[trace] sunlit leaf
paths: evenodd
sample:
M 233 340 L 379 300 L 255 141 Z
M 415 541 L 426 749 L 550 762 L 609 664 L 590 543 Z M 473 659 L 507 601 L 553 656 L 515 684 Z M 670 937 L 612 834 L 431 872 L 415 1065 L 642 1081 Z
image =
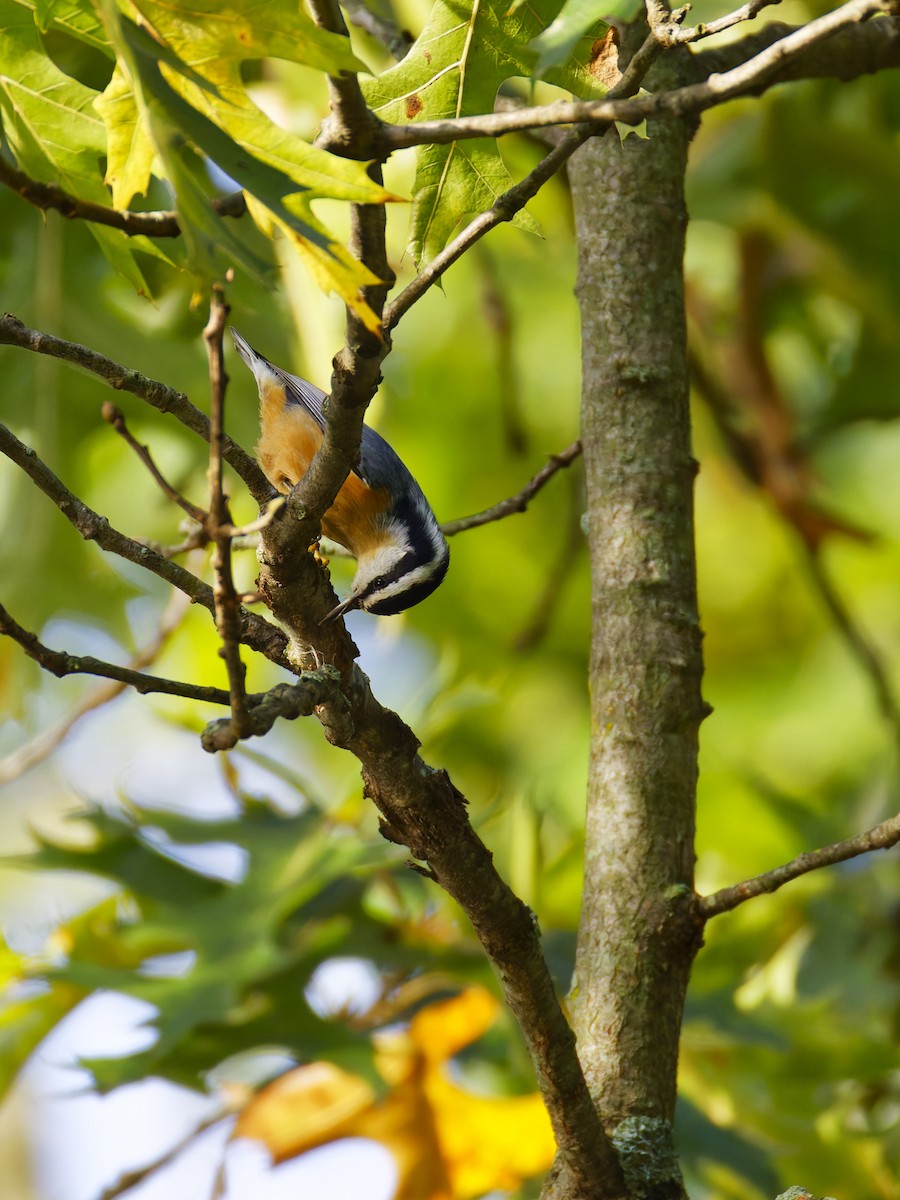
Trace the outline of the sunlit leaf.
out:
M 81 198 L 107 205 L 109 197 L 100 173 L 100 161 L 106 153 L 105 127 L 93 107 L 96 93 L 60 70 L 44 51 L 31 10 L 11 0 L 0 0 L 0 107 L 5 135 L 18 164 L 26 173 L 42 181 L 56 183 Z M 134 249 L 147 247 L 143 239 L 130 239 L 115 230 L 93 224 L 89 227 L 109 260 L 142 292 L 149 289 L 134 256 Z
M 546 0 L 512 9 L 507 0 L 491 0 L 470 6 L 451 0 L 438 0 L 421 35 L 401 63 L 365 85 L 366 100 L 382 120 L 403 124 L 421 120 L 454 118 L 492 112 L 499 85 L 513 77 L 531 77 L 538 54 L 529 45 L 557 14 L 560 0 Z M 487 209 L 513 182 L 494 139 L 473 139 L 418 148 L 409 249 L 417 262 L 428 261 L 442 249 L 463 217 Z M 581 60 L 574 58 L 548 75 L 549 80 L 584 97 L 604 94 L 602 87 L 589 70 L 590 41 Z M 515 218 L 518 226 L 536 232 L 536 222 L 524 210 Z
M 106 183 L 111 189 L 115 208 L 127 209 L 136 194 L 145 195 L 150 183 L 153 162 L 156 150 L 146 124 L 141 121 L 131 86 L 117 66 L 109 85 L 103 94 L 96 99 L 95 106 L 107 128 L 108 144 Z
M 466 1200 L 496 1190 L 513 1190 L 526 1179 L 548 1170 L 557 1149 L 541 1096 L 485 1097 L 461 1087 L 446 1076 L 446 1061 L 480 1036 L 496 1017 L 499 1003 L 485 988 L 469 988 L 453 999 L 426 1006 L 414 1017 L 407 1032 L 378 1035 L 377 1067 L 391 1089 L 380 1101 L 370 1085 L 330 1064 L 318 1062 L 292 1070 L 264 1089 L 239 1115 L 233 1135 L 263 1142 L 277 1163 L 343 1137 L 365 1137 L 382 1143 L 394 1156 L 399 1176 L 396 1196 L 404 1200 L 437 1200 L 442 1197 Z

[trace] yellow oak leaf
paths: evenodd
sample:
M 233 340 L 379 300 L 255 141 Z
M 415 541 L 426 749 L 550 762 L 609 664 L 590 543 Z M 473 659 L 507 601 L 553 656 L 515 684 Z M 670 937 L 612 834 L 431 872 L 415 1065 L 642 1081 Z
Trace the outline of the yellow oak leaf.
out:
M 350 1137 L 369 1138 L 385 1146 L 394 1157 L 399 1175 L 395 1200 L 469 1200 L 494 1190 L 512 1190 L 526 1178 L 548 1170 L 556 1149 L 547 1113 L 538 1094 L 508 1098 L 479 1096 L 452 1082 L 446 1072 L 447 1060 L 486 1031 L 498 1013 L 498 1001 L 484 988 L 474 987 L 449 1000 L 426 1005 L 411 1021 L 408 1030 L 376 1037 L 376 1064 L 389 1089 L 380 1100 L 368 1082 L 329 1063 L 313 1063 L 288 1072 L 252 1098 L 238 1117 L 233 1136 L 251 1138 L 265 1144 L 276 1164 L 327 1143 Z

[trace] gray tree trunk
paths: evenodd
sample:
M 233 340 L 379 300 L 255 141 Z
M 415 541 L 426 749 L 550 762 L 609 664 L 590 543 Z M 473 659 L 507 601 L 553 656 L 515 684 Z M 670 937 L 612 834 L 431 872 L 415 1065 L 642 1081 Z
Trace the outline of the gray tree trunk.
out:
M 679 121 L 654 123 L 649 140 L 611 135 L 587 142 L 569 166 L 579 251 L 578 295 L 583 324 L 583 421 L 588 531 L 592 568 L 591 735 L 583 906 L 570 1006 L 589 1089 L 620 1153 L 632 1198 L 667 1200 L 685 1195 L 671 1140 L 679 1037 L 689 973 L 701 936 L 692 911 L 698 730 L 705 711 L 700 692 L 702 666 L 693 533 L 693 483 L 697 466 L 692 456 L 682 267 L 686 224 L 684 181 L 691 128 Z M 567 1195 L 559 1179 L 553 1194 Z

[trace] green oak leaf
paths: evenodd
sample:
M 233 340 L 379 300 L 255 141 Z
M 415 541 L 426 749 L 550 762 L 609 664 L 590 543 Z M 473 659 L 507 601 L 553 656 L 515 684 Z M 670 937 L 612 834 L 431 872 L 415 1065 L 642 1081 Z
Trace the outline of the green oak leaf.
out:
M 541 0 L 513 9 L 507 0 L 437 0 L 424 30 L 402 62 L 363 87 L 368 103 L 382 120 L 403 124 L 424 120 L 455 118 L 492 112 L 499 86 L 512 77 L 532 77 L 538 55 L 530 44 L 557 16 L 561 0 Z M 495 140 L 484 138 L 418 148 L 409 249 L 418 263 L 429 261 L 443 248 L 462 219 L 488 208 L 513 183 Z M 550 71 L 546 79 L 586 99 L 605 94 L 603 87 L 590 73 L 591 38 L 587 38 L 565 64 Z M 523 210 L 514 220 L 520 227 L 536 231 L 534 219 Z
M 55 960 L 36 963 L 31 974 L 46 983 L 43 991 L 0 1007 L 0 1080 L 10 1078 L 51 1027 L 79 1001 L 96 991 L 120 992 L 151 1003 L 157 1011 L 151 1023 L 158 1036 L 151 1048 L 126 1058 L 91 1061 L 98 1085 L 104 1089 L 154 1073 L 198 1089 L 206 1072 L 237 1051 L 275 1045 L 298 1057 L 332 1056 L 357 1070 L 370 1057 L 368 1037 L 342 1022 L 318 1015 L 303 994 L 314 970 L 325 959 L 357 949 L 354 933 L 366 925 L 365 949 L 371 953 L 391 944 L 391 928 L 360 912 L 362 893 L 355 873 L 390 868 L 398 856 L 391 846 L 369 847 L 350 831 L 340 831 L 311 808 L 297 816 L 283 816 L 260 804 L 250 804 L 237 818 L 206 823 L 168 812 L 134 810 L 131 814 L 89 813 L 78 821 L 91 835 L 75 844 L 40 837 L 35 853 L 5 859 L 4 865 L 36 870 L 83 872 L 116 882 L 129 899 L 109 898 L 55 934 Z M 246 866 L 236 883 L 208 877 L 189 864 L 192 846 L 239 846 Z M 183 970 L 167 968 L 159 957 L 180 952 L 191 955 Z M 9 978 L 22 974 L 14 962 Z
M 93 102 L 106 127 L 108 142 L 106 184 L 111 188 L 114 206 L 119 209 L 128 209 L 135 195 L 146 195 L 151 179 L 156 149 L 146 123 L 141 121 L 131 84 L 117 64 L 108 88 Z
M 43 32 L 53 28 L 65 33 L 113 57 L 112 48 L 106 35 L 101 21 L 89 0 L 16 0 L 24 7 L 32 10 L 39 29 Z
M 378 320 L 359 295 L 362 286 L 375 282 L 374 278 L 312 214 L 311 202 L 322 197 L 380 204 L 392 196 L 368 178 L 364 165 L 335 157 L 276 127 L 248 98 L 240 76 L 240 60 L 265 53 L 268 43 L 260 36 L 254 41 L 240 22 L 222 22 L 222 14 L 253 7 L 239 2 L 223 7 L 211 24 L 218 41 L 201 25 L 206 16 L 175 6 L 165 9 L 146 2 L 136 12 L 143 24 L 138 25 L 123 17 L 111 0 L 100 0 L 108 31 L 132 80 L 139 119 L 147 124 L 177 198 L 198 282 L 205 284 L 222 272 L 217 252 L 221 245 L 253 274 L 260 273 L 234 235 L 226 230 L 198 195 L 198 179 L 189 187 L 185 175 L 184 142 L 212 161 L 244 189 L 252 217 L 269 233 L 277 225 L 313 264 L 324 290 L 334 290 L 374 330 Z M 278 28 L 271 36 L 276 49 L 288 53 L 288 40 Z M 342 46 L 343 57 L 332 61 L 357 63 Z
M 93 106 L 97 93 L 61 71 L 49 57 L 42 44 L 32 9 L 10 0 L 0 0 L 0 114 L 7 143 L 20 168 L 37 180 L 58 184 L 79 198 L 106 205 L 110 198 L 100 173 L 100 160 L 106 155 L 106 131 Z M 108 260 L 131 281 L 137 290 L 147 293 L 147 285 L 133 252 L 150 248 L 146 238 L 130 239 L 118 231 L 89 222 L 90 229 Z

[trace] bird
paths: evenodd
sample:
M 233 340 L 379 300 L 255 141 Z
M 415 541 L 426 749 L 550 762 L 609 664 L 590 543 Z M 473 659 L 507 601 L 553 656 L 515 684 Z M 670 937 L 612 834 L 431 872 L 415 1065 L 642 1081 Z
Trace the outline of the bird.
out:
M 419 484 L 390 445 L 373 429 L 363 424 L 358 466 L 351 472 L 321 522 L 324 535 L 348 550 L 356 558 L 357 568 L 350 594 L 325 616 L 323 623 L 358 608 L 377 615 L 395 615 L 426 599 L 442 582 L 449 566 L 449 548 L 439 524 Z M 255 449 L 264 474 L 278 491 L 286 495 L 305 474 L 325 435 L 324 392 L 311 383 L 276 366 L 255 350 L 235 328 L 230 330 L 237 352 L 254 376 L 259 393 L 261 437 Z

